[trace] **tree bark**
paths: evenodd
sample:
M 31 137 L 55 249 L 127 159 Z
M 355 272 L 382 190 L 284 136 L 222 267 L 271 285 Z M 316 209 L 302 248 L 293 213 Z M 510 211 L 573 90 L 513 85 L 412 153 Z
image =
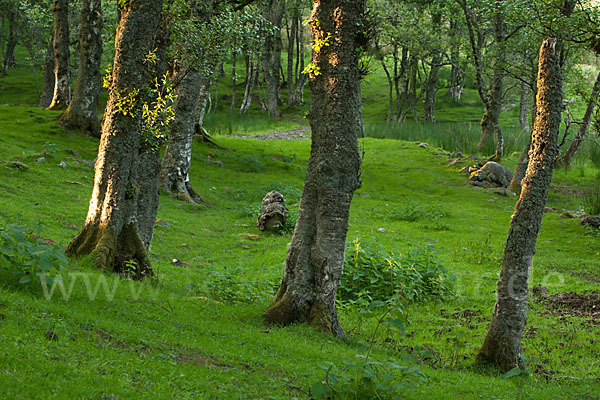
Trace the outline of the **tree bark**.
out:
M 71 99 L 71 90 L 70 67 L 69 63 L 70 59 L 70 51 L 68 9 L 68 0 L 53 0 L 53 6 L 54 22 L 53 45 L 55 60 L 54 72 L 55 78 L 55 84 L 52 102 L 48 108 L 52 110 L 62 110 L 66 109 Z
M 456 0 L 463 10 L 467 27 L 472 52 L 473 60 L 475 66 L 476 86 L 481 100 L 484 106 L 485 111 L 481 121 L 482 132 L 478 146 L 479 150 L 482 150 L 487 138 L 495 135 L 496 139 L 496 150 L 495 154 L 491 159 L 496 161 L 500 161 L 503 155 L 503 136 L 498 122 L 502 104 L 505 55 L 506 28 L 502 12 L 502 0 L 496 0 L 495 3 L 498 7 L 494 15 L 494 31 L 496 42 L 498 47 L 494 61 L 493 74 L 490 86 L 491 93 L 488 95 L 486 86 L 483 79 L 482 70 L 483 69 L 482 62 L 481 45 L 483 42 L 483 37 L 478 34 L 477 40 L 475 37 L 474 28 L 476 23 L 474 13 L 468 6 L 465 0 Z
M 441 67 L 441 53 L 436 52 L 432 58 L 430 70 L 425 85 L 424 114 L 424 121 L 433 123 L 435 120 L 435 111 L 437 90 L 438 74 Z
M 424 113 L 424 121 L 426 122 L 435 123 L 435 111 L 437 91 L 438 75 L 439 71 L 441 68 L 442 55 L 440 50 L 434 47 L 431 59 L 430 68 L 425 84 Z M 441 23 L 442 16 L 440 11 L 438 10 L 432 13 L 432 25 L 435 33 L 440 34 L 439 30 Z
M 506 32 L 506 26 L 504 21 L 502 0 L 497 0 L 496 3 L 497 8 L 494 14 L 494 30 L 497 49 L 494 59 L 493 72 L 493 76 L 491 82 L 491 92 L 487 103 L 485 103 L 485 113 L 481 121 L 482 133 L 479 148 L 482 149 L 486 137 L 491 136 L 496 138 L 496 149 L 492 160 L 500 162 L 503 155 L 504 141 L 502 132 L 499 123 L 499 119 L 502 107 L 503 89 L 503 82 L 506 56 L 505 52 Z
M 16 5 L 14 6 L 8 5 L 8 12 L 6 13 L 8 21 L 8 37 L 5 51 L 3 56 L 2 71 L 3 75 L 8 74 L 9 69 L 16 67 L 16 62 L 14 52 L 17 44 L 19 40 L 19 32 L 17 19 L 18 17 L 18 9 Z
M 450 78 L 450 82 L 447 94 L 451 97 L 452 101 L 456 103 L 460 101 L 464 85 L 464 79 L 462 70 L 460 68 L 460 45 L 458 44 L 459 30 L 459 21 L 455 18 L 451 18 L 450 23 L 450 34 L 452 42 L 452 46 L 450 50 L 451 71 Z
M 560 166 L 569 167 L 573 158 L 581 146 L 587 133 L 592 118 L 593 112 L 597 104 L 600 91 L 600 72 L 595 81 L 585 112 L 577 133 L 566 152 L 560 157 L 558 162 Z
M 100 122 L 97 115 L 97 106 L 102 87 L 102 81 L 100 67 L 102 52 L 102 34 L 103 20 L 101 0 L 82 0 L 79 33 L 79 67 L 76 85 L 71 102 L 60 118 L 67 128 L 87 132 L 95 137 L 100 137 Z
M 178 83 L 175 89 L 177 97 L 174 104 L 175 118 L 172 123 L 168 142 L 165 148 L 160 175 L 160 187 L 166 191 L 173 194 L 179 199 L 186 202 L 200 202 L 201 200 L 192 187 L 189 178 L 189 173 L 192 157 L 192 145 L 196 127 L 196 119 L 200 97 L 205 95 L 202 92 L 206 85 L 202 83 L 208 80 L 200 71 L 194 67 L 182 70 L 181 65 L 176 65 L 173 80 Z
M 54 67 L 55 63 L 54 56 L 53 37 L 49 41 L 45 57 L 44 65 L 43 80 L 43 87 L 40 99 L 39 107 L 44 108 L 49 107 L 52 101 L 54 91 L 55 83 Z
M 521 337 L 526 321 L 528 280 L 542 218 L 558 150 L 558 133 L 561 120 L 562 98 L 562 80 L 559 61 L 561 44 L 556 38 L 545 38 L 540 49 L 538 80 L 537 109 L 538 114 L 534 126 L 528 166 L 520 197 L 516 205 L 505 247 L 502 269 L 498 283 L 497 299 L 491 325 L 477 357 L 477 362 L 491 364 L 505 371 L 517 367 L 522 367 L 521 346 Z
M 519 120 L 521 127 L 524 132 L 530 132 L 529 117 L 529 86 L 523 80 L 520 84 L 520 92 L 519 115 Z
M 327 39 L 329 45 L 313 50 L 312 63 L 320 69 L 321 75 L 309 75 L 312 100 L 309 116 L 312 132 L 311 153 L 296 226 L 288 252 L 282 282 L 270 308 L 265 312 L 264 317 L 268 323 L 286 325 L 296 321 L 305 322 L 338 336 L 344 336 L 338 320 L 335 304 L 336 290 L 342 272 L 350 206 L 354 191 L 360 184 L 360 159 L 357 139 L 362 133 L 360 82 L 357 53 L 359 39 L 356 27 L 364 14 L 365 2 L 353 0 L 315 0 L 310 20 L 315 41 Z
M 142 125 L 140 109 L 135 109 L 128 113 L 123 112 L 118 108 L 124 97 L 133 96 L 136 102 L 142 101 L 136 93 L 149 85 L 153 77 L 145 58 L 156 47 L 163 0 L 129 0 L 120 10 L 120 19 L 115 41 L 115 57 L 108 102 L 106 107 L 99 150 L 95 170 L 95 181 L 86 221 L 80 232 L 66 248 L 67 254 L 73 256 L 93 254 L 96 266 L 114 271 L 126 271 L 140 278 L 152 273 L 150 261 L 147 255 L 147 247 L 152 236 L 154 221 L 151 215 L 155 212 L 158 199 L 156 162 L 148 167 L 147 160 L 156 160 L 156 154 L 144 152 L 140 132 Z
M 294 88 L 294 59 L 295 39 L 297 35 L 299 14 L 299 10 L 297 5 L 295 5 L 291 17 L 291 26 L 288 32 L 288 45 L 287 64 L 288 98 L 287 96 L 288 103 L 288 107 L 292 108 L 298 105 L 296 101 L 295 93 Z
M 240 114 L 246 114 L 249 110 L 252 100 L 252 95 L 254 87 L 258 79 L 258 63 L 254 55 L 250 51 L 246 59 L 248 59 L 247 66 L 246 76 L 247 76 L 244 96 L 240 110 Z
M 237 79 L 236 69 L 237 59 L 237 54 L 235 53 L 233 54 L 232 65 L 232 93 L 230 109 L 232 112 L 236 109 L 236 105 L 237 97 L 236 99 Z M 234 45 L 235 47 L 235 42 Z
M 385 60 L 382 56 L 381 64 L 386 75 L 388 83 L 388 110 L 386 122 L 388 124 L 393 120 L 394 100 L 393 96 L 394 88 L 394 83 L 392 78 L 385 63 Z
M 531 145 L 531 134 L 530 132 L 528 143 L 526 147 L 518 160 L 512 180 L 509 186 L 509 190 L 513 192 L 519 196 L 521 192 L 521 185 L 522 181 L 526 174 L 527 168 L 529 161 L 529 152 Z M 535 100 L 531 110 L 532 126 L 535 125 L 535 121 L 537 117 L 537 105 Z M 532 80 L 533 96 L 534 99 L 537 99 L 537 85 L 536 78 Z
M 266 0 L 263 4 L 263 17 L 272 24 L 274 31 L 267 34 L 264 43 L 264 49 L 262 57 L 263 67 L 263 72 L 265 79 L 267 94 L 266 106 L 269 117 L 281 117 L 281 112 L 279 106 L 279 97 L 280 85 L 279 72 L 281 65 L 280 59 L 281 57 L 281 31 L 283 11 L 283 6 L 279 0 Z

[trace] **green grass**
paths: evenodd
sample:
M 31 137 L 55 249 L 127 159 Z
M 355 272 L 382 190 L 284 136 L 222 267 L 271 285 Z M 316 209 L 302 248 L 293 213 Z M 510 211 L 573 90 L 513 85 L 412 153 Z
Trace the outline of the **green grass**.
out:
M 123 398 L 276 398 L 307 398 L 310 385 L 324 376 L 318 364 L 329 360 L 338 365 L 368 351 L 374 324 L 352 308 L 340 309 L 340 320 L 349 337 L 341 341 L 302 325 L 267 329 L 260 318 L 281 277 L 289 236 L 258 233 L 253 215 L 266 191 L 276 188 L 285 194 L 289 209 L 297 211 L 309 153 L 309 141 L 265 141 L 219 136 L 215 138 L 225 151 L 195 143 L 190 181 L 209 206 L 183 204 L 162 194 L 151 254 L 158 281 L 134 282 L 93 270 L 86 259 L 73 261 L 64 287 L 74 289 L 67 301 L 58 292 L 48 301 L 41 290 L 20 285 L 10 272 L 0 268 L 0 398 Z M 386 249 L 406 250 L 410 243 L 433 247 L 440 255 L 440 262 L 457 276 L 457 296 L 450 300 L 412 304 L 407 310 L 406 336 L 381 328 L 374 339 L 373 358 L 382 361 L 396 361 L 420 369 L 428 378 L 403 396 L 416 399 L 474 398 L 591 399 L 600 397 L 600 327 L 581 317 L 551 315 L 544 305 L 531 301 L 523 347 L 529 362 L 528 375 L 503 380 L 496 371 L 473 366 L 473 361 L 490 321 L 503 246 L 515 201 L 469 185 L 465 176 L 446 166 L 447 157 L 437 148 L 420 149 L 412 140 L 436 142 L 429 139 L 394 140 L 369 138 L 360 141 L 365 153 L 362 175 L 363 185 L 357 192 L 352 205 L 348 239 L 376 241 Z M 42 236 L 66 246 L 84 221 L 93 184 L 93 169 L 82 161 L 93 161 L 99 142 L 74 132 L 64 131 L 58 124 L 57 113 L 26 106 L 0 106 L 0 224 L 42 225 Z M 577 220 L 561 219 L 556 212 L 545 216 L 529 286 L 544 284 L 552 294 L 571 291 L 587 292 L 598 288 L 600 257 L 598 235 L 587 235 Z M 584 203 L 574 194 L 593 182 L 598 169 L 586 163 L 583 177 L 578 168 L 557 171 L 548 206 L 575 211 Z M 268 127 L 252 115 L 245 133 L 284 130 L 294 122 Z M 3 91 L 7 104 L 36 104 Z M 419 218 L 395 218 L 408 209 L 425 210 Z M 10 160 L 19 160 L 30 167 L 26 170 L 11 168 Z M 448 137 L 454 124 L 438 124 Z M 188 268 L 171 263 L 175 257 L 189 264 Z M 98 282 L 107 282 L 105 287 L 92 296 Z M 58 340 L 48 340 L 46 331 L 54 332 Z M 259 234 L 259 240 L 251 240 L 246 234 Z M 427 218 L 427 210 L 435 210 L 435 216 Z M 21 98 L 31 98 L 31 87 Z M 209 161 L 223 161 L 222 167 Z

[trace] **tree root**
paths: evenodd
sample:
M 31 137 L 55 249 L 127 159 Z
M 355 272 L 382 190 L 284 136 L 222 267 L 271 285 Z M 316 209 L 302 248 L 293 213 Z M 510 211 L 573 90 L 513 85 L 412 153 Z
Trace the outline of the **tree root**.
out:
M 202 126 L 197 123 L 196 122 L 195 129 L 195 136 L 199 141 L 207 144 L 215 148 L 217 148 L 223 150 L 227 150 L 227 149 L 219 145 L 215 142 L 213 140 L 206 130 Z
M 109 271 L 124 274 L 136 279 L 141 279 L 154 274 L 144 244 L 139 235 L 135 224 L 129 223 L 122 228 L 121 233 L 117 235 L 114 228 L 95 224 L 86 224 L 74 239 L 70 242 L 65 251 L 67 255 L 76 257 L 91 254 L 96 267 Z

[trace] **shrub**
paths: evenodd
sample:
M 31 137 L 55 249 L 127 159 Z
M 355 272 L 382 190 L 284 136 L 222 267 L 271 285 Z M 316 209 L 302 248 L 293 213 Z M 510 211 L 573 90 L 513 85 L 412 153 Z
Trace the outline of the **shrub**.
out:
M 34 235 L 31 229 L 26 226 L 12 224 L 5 227 L 0 227 L 0 261 L 0 267 L 8 270 L 19 278 L 19 284 L 29 284 L 34 282 L 40 285 L 51 285 L 56 282 L 62 285 L 62 274 L 68 270 L 69 264 L 64 255 L 64 248 L 59 245 L 51 245 L 39 239 L 41 228 L 37 228 Z
M 377 300 L 386 302 L 399 298 L 409 303 L 421 301 L 433 297 L 441 299 L 451 297 L 455 292 L 455 275 L 447 271 L 438 259 L 438 255 L 430 246 L 422 247 L 414 244 L 406 252 L 386 251 L 378 243 L 362 242 L 357 238 L 347 245 L 344 269 L 338 289 L 338 298 L 340 302 L 355 302 L 365 298 L 371 301 Z

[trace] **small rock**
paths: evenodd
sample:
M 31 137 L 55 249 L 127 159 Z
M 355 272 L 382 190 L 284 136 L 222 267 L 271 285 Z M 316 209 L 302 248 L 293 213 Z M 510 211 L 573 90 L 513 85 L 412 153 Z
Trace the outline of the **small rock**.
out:
M 12 161 L 8 164 L 13 168 L 14 168 L 22 170 L 28 170 L 29 168 L 27 165 L 19 161 Z
M 577 218 L 577 216 L 567 211 L 561 213 L 559 217 L 562 218 L 567 218 L 571 219 L 573 218 Z
M 596 228 L 600 227 L 600 216 L 594 215 L 590 215 L 588 216 L 582 217 L 580 220 L 581 225 L 585 225 Z
M 225 166 L 223 165 L 225 164 L 221 161 L 217 160 L 212 160 L 210 154 L 207 158 L 207 162 L 217 165 L 221 167 Z
M 456 158 L 456 159 L 449 163 L 448 167 L 453 167 L 457 164 L 463 160 L 460 158 Z
M 37 163 L 41 163 L 45 161 L 46 160 L 45 157 L 38 157 L 40 158 L 36 158 L 35 161 Z
M 65 152 L 79 158 L 81 157 L 81 154 L 76 151 L 72 149 L 67 149 L 69 150 L 65 150 Z
M 461 173 L 470 172 L 469 169 L 472 167 L 466 166 L 462 168 L 458 171 Z
M 427 145 L 424 143 L 420 143 L 419 142 L 418 147 L 425 149 L 427 149 Z
M 164 220 L 160 219 L 158 219 L 157 221 L 156 219 L 155 225 L 161 226 L 164 227 L 171 227 L 171 224 Z
M 249 240 L 251 240 L 255 241 L 260 239 L 261 237 L 261 235 L 257 234 L 243 233 L 239 235 Z
M 559 211 L 559 209 L 551 207 L 545 207 L 544 209 L 544 213 L 557 212 Z
M 476 166 L 469 166 L 468 168 L 468 172 L 471 173 L 478 171 L 480 169 Z
M 368 193 L 360 193 L 359 196 L 363 197 L 367 197 L 371 195 Z
M 271 191 L 266 194 L 262 201 L 261 209 L 261 213 L 258 218 L 256 225 L 262 231 L 271 231 L 284 224 L 285 224 L 285 218 L 287 210 L 283 195 L 276 191 Z
M 183 267 L 184 268 L 189 268 L 189 264 L 179 259 L 176 258 L 172 259 L 172 260 L 171 264 Z
M 67 164 L 63 161 L 62 161 L 57 165 L 62 168 L 67 168 Z
M 497 187 L 502 187 L 507 188 L 511 181 L 513 176 L 512 172 L 505 167 L 498 163 L 491 161 L 489 161 L 480 169 L 471 173 L 469 179 L 473 181 L 481 181 L 479 182 L 487 181 L 491 185 Z
M 508 189 L 504 188 L 497 188 L 493 190 L 493 193 L 503 196 L 510 196 L 508 195 L 516 196 L 516 194 Z
M 386 233 L 386 229 L 384 228 L 379 228 L 378 227 L 377 232 L 383 233 Z
M 473 181 L 472 180 L 471 185 L 478 187 L 487 187 L 489 186 L 487 182 Z

